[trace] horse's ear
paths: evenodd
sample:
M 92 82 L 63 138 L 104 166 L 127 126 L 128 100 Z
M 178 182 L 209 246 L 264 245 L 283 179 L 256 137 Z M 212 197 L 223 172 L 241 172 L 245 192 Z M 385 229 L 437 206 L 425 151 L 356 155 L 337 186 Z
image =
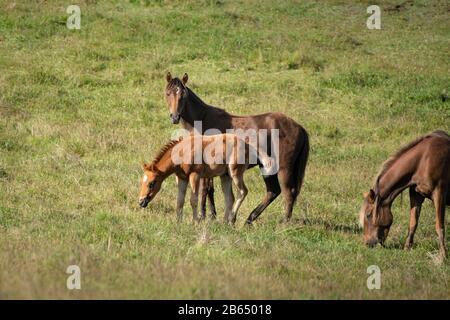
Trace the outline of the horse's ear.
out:
M 374 191 L 372 190 L 374 189 L 370 189 L 370 190 L 367 195 L 367 200 L 368 198 L 369 202 L 373 204 L 375 202 L 376 196 Z
M 166 77 L 167 82 L 170 82 L 172 79 L 172 77 L 170 72 L 167 72 Z
M 188 75 L 186 72 L 183 76 L 182 81 L 184 86 L 187 82 L 188 80 Z
M 148 170 L 155 173 L 160 174 L 161 172 L 157 167 L 155 164 L 152 164 L 148 166 Z
M 148 165 L 144 162 L 142 160 L 142 167 L 145 171 L 146 170 L 148 169 Z

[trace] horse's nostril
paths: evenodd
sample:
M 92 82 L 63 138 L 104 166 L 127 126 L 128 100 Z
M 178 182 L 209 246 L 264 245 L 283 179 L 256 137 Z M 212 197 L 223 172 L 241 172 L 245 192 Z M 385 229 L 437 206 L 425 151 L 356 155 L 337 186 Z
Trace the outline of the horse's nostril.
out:
M 143 207 L 142 208 L 146 207 L 146 206 L 148 203 L 148 199 L 146 198 L 143 198 L 139 199 L 139 206 Z

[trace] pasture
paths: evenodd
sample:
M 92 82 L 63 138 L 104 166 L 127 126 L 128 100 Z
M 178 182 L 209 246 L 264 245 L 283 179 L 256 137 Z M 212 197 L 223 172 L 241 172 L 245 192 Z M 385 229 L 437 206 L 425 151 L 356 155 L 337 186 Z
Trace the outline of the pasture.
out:
M 368 191 L 382 162 L 402 145 L 437 128 L 450 132 L 450 6 L 447 1 L 381 1 L 381 30 L 368 30 L 366 9 L 373 1 L 238 1 L 216 0 L 188 1 L 112 1 L 80 0 L 81 30 L 66 29 L 68 1 L 0 1 L 0 298 L 45 299 L 49 298 L 228 299 L 311 299 L 450 298 L 450 262 L 437 263 L 438 244 L 434 226 L 434 210 L 430 200 L 425 202 L 412 251 L 403 251 L 409 216 L 409 201 L 407 192 L 393 204 L 394 222 L 385 248 L 365 248 L 357 218 L 364 191 Z M 284 212 L 281 196 L 267 208 L 250 229 L 243 227 L 245 219 L 265 194 L 264 186 L 258 169 L 247 170 L 245 177 L 249 191 L 234 228 L 222 223 L 224 203 L 218 178 L 215 182 L 218 220 L 194 225 L 187 201 L 184 223 L 177 224 L 175 211 L 176 179 L 169 177 L 154 201 L 144 210 L 137 205 L 142 160 L 150 161 L 179 125 L 172 125 L 164 98 L 165 72 L 178 76 L 189 73 L 188 86 L 207 103 L 224 108 L 231 113 L 245 115 L 274 111 L 284 112 L 305 127 L 309 134 L 311 148 L 304 184 L 289 224 L 279 224 Z M 77 264 L 81 270 L 81 290 L 66 289 L 66 267 Z M 369 265 L 378 265 L 382 273 L 381 290 L 369 290 L 366 285 Z

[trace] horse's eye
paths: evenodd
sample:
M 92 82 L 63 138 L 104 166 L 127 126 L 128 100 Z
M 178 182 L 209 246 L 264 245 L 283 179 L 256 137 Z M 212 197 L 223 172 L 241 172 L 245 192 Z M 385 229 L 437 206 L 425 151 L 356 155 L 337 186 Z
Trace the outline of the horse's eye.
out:
M 152 189 L 153 189 L 153 188 L 155 185 L 156 181 L 153 181 L 149 183 L 149 188 Z

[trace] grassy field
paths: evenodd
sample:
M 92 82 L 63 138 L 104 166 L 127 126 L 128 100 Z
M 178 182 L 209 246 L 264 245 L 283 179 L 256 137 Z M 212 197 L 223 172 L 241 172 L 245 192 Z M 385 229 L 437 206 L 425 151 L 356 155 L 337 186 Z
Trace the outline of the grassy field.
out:
M 374 1 L 229 1 L 225 0 L 183 1 L 77 1 L 81 9 L 81 30 L 66 29 L 68 1 L 0 1 L 0 298 L 150 298 L 264 298 L 309 299 L 450 298 L 450 262 L 436 263 L 437 239 L 434 229 L 434 210 L 429 200 L 425 203 L 413 251 L 402 251 L 407 231 L 409 196 L 394 204 L 394 222 L 386 248 L 366 249 L 357 221 L 363 192 L 368 190 L 381 163 L 404 143 L 436 129 L 450 130 L 450 6 L 447 1 L 380 1 L 382 30 L 368 30 L 366 8 Z M 219 221 L 193 225 L 188 201 L 183 224 L 175 223 L 175 178 L 168 179 L 158 197 L 144 210 L 137 205 L 142 160 L 150 161 L 178 126 L 171 125 L 164 99 L 165 73 L 170 70 L 175 75 L 190 74 L 189 86 L 206 102 L 242 115 L 274 111 L 283 112 L 302 124 L 310 134 L 311 152 L 303 191 L 294 210 L 294 221 L 286 225 L 279 224 L 284 208 L 279 197 L 249 229 L 243 227 L 244 219 L 264 196 L 264 186 L 256 168 L 245 175 L 250 191 L 234 228 L 222 224 L 223 200 L 217 180 Z M 80 266 L 82 290 L 67 290 L 65 269 L 72 264 Z M 369 265 L 378 265 L 382 273 L 381 290 L 368 290 L 366 286 Z

